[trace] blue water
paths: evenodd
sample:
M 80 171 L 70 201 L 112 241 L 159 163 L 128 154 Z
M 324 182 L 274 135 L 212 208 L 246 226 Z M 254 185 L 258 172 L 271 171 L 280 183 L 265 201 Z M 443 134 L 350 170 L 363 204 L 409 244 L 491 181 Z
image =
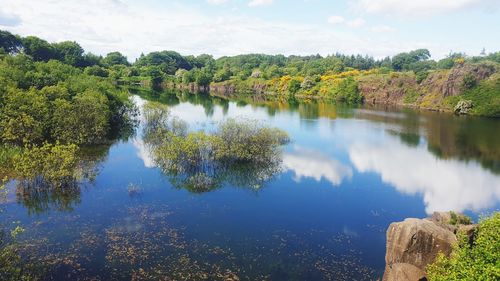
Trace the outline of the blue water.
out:
M 409 217 L 424 217 L 435 211 L 453 210 L 466 213 L 475 219 L 500 208 L 500 148 L 498 144 L 500 120 L 458 117 L 445 114 L 374 108 L 350 108 L 318 103 L 287 104 L 271 103 L 256 105 L 201 96 L 164 94 L 134 98 L 139 105 L 153 99 L 167 103 L 172 115 L 189 123 L 192 129 L 207 129 L 227 118 L 246 118 L 287 131 L 293 141 L 283 148 L 282 172 L 259 188 L 234 187 L 226 183 L 220 188 L 204 193 L 191 193 L 185 189 L 173 187 L 168 178 L 157 168 L 141 138 L 141 130 L 130 140 L 118 142 L 105 149 L 100 159 L 95 180 L 83 182 L 73 194 L 65 196 L 52 194 L 44 199 L 12 194 L 1 215 L 3 222 L 22 225 L 26 230 L 20 237 L 24 256 L 51 263 L 50 270 L 44 274 L 47 280 L 79 279 L 114 280 L 236 280 L 306 280 L 372 280 L 381 276 L 384 268 L 385 232 L 390 223 Z M 38 203 L 38 209 L 27 201 Z M 130 193 L 129 186 L 137 187 Z

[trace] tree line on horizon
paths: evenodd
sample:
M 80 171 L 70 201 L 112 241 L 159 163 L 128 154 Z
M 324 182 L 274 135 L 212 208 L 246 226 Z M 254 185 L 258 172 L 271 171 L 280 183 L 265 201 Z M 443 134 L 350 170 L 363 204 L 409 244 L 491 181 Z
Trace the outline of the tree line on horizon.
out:
M 395 72 L 411 71 L 415 73 L 420 81 L 426 77 L 429 71 L 440 69 L 450 69 L 458 62 L 468 61 L 475 62 L 487 60 L 500 63 L 500 52 L 485 54 L 484 49 L 481 56 L 468 57 L 463 53 L 450 53 L 447 57 L 437 61 L 431 59 L 431 55 L 428 49 L 419 49 L 380 59 L 365 55 L 346 55 L 337 53 L 324 57 L 320 55 L 300 56 L 293 55 L 289 56 L 279 55 L 251 54 L 232 56 L 225 56 L 215 59 L 212 55 L 204 54 L 196 56 L 190 55 L 184 56 L 174 51 L 159 51 L 143 54 L 132 63 L 120 52 L 112 52 L 103 57 L 86 51 L 76 42 L 70 41 L 51 43 L 35 36 L 22 37 L 0 29 L 0 55 L 12 55 L 23 54 L 29 56 L 34 62 L 55 60 L 82 69 L 89 75 L 134 81 L 149 80 L 154 85 L 158 85 L 166 80 L 184 84 L 195 83 L 201 86 L 206 86 L 213 82 L 223 82 L 229 80 L 245 80 L 249 78 L 257 78 L 270 79 L 286 76 L 296 76 L 309 77 L 314 80 L 316 76 L 331 75 L 353 70 L 362 70 L 380 69 L 384 72 Z

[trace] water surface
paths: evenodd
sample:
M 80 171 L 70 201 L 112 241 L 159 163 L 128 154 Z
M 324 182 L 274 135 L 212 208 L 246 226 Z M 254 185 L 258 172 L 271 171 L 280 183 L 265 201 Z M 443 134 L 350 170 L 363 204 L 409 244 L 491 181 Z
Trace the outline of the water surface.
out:
M 149 93 L 133 97 L 139 105 L 153 99 L 168 105 L 172 115 L 188 122 L 193 129 L 209 130 L 225 118 L 246 118 L 287 131 L 293 141 L 283 149 L 281 172 L 259 185 L 232 184 L 227 182 L 215 189 L 196 193 L 172 184 L 172 179 L 157 169 L 139 128 L 134 137 L 91 152 L 98 159 L 95 180 L 83 182 L 73 189 L 62 191 L 44 190 L 28 191 L 10 184 L 16 191 L 4 206 L 1 218 L 4 223 L 17 222 L 27 230 L 21 236 L 24 256 L 52 263 L 52 269 L 45 277 L 49 280 L 73 279 L 90 280 L 238 280 L 299 280 L 372 280 L 381 276 L 384 267 L 385 231 L 390 223 L 409 217 L 424 217 L 435 211 L 452 210 L 464 212 L 475 218 L 500 208 L 500 120 L 459 117 L 446 114 L 377 108 L 353 108 L 323 103 L 265 103 L 257 105 L 183 93 Z

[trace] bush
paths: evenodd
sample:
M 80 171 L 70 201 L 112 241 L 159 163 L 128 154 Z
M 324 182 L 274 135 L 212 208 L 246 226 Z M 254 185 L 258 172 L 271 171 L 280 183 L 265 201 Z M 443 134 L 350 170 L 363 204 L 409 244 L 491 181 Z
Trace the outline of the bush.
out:
M 257 122 L 247 121 L 238 121 L 231 119 L 221 123 L 215 132 L 211 134 L 202 131 L 196 132 L 188 132 L 186 124 L 173 118 L 170 118 L 165 108 L 154 105 L 146 105 L 144 109 L 146 121 L 146 126 L 144 130 L 144 140 L 150 149 L 155 162 L 165 174 L 170 175 L 174 185 L 195 192 L 205 192 L 218 187 L 225 181 L 241 186 L 258 187 L 277 172 L 280 166 L 280 146 L 288 142 L 288 135 L 281 130 L 260 126 Z
M 463 88 L 467 90 L 467 89 L 471 89 L 475 87 L 477 84 L 476 78 L 470 73 L 469 73 L 464 76 L 462 84 Z
M 353 78 L 352 77 L 348 77 L 348 78 L 343 79 L 340 83 L 337 90 L 335 92 L 334 98 L 338 101 L 345 102 L 351 104 L 361 103 L 362 101 L 362 96 L 359 94 L 358 85 L 357 81 Z
M 28 147 L 21 153 L 14 157 L 14 168 L 21 180 L 36 185 L 48 184 L 53 186 L 60 187 L 74 182 L 79 176 L 78 170 L 77 151 L 78 149 L 76 145 L 70 145 L 50 144 L 46 143 L 41 146 Z
M 472 223 L 471 218 L 467 216 L 461 214 L 457 214 L 454 212 L 450 212 L 451 218 L 449 222 L 449 224 L 454 225 L 468 225 Z
M 471 101 L 474 107 L 467 113 L 473 115 L 479 115 L 483 116 L 500 117 L 500 95 L 497 93 L 500 93 L 500 74 L 496 73 L 489 78 L 480 82 L 477 86 L 465 91 L 462 95 L 447 98 L 447 102 L 453 106 L 454 106 L 461 100 L 467 100 Z
M 481 280 L 500 280 L 500 212 L 495 212 L 490 218 L 484 219 L 480 222 L 472 245 L 469 244 L 469 239 L 463 234 L 459 235 L 459 242 L 453 250 L 449 258 L 441 254 L 437 257 L 436 261 L 427 267 L 427 274 L 430 281 Z

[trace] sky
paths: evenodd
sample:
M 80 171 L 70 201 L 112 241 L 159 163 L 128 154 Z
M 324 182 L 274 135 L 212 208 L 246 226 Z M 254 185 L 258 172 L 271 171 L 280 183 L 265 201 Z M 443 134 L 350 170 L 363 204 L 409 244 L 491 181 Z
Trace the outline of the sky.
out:
M 164 50 L 174 50 L 184 55 L 212 54 L 216 57 L 252 53 L 299 55 L 321 54 L 326 55 L 336 53 L 369 55 L 380 58 L 419 48 L 428 48 L 434 59 L 441 59 L 451 52 L 464 52 L 469 55 L 478 55 L 484 47 L 487 53 L 500 51 L 500 0 L 286 0 L 59 0 L 0 0 L 0 29 L 25 36 L 34 35 L 52 42 L 71 40 L 80 43 L 85 50 L 102 56 L 113 51 L 120 51 L 132 61 L 143 53 Z

